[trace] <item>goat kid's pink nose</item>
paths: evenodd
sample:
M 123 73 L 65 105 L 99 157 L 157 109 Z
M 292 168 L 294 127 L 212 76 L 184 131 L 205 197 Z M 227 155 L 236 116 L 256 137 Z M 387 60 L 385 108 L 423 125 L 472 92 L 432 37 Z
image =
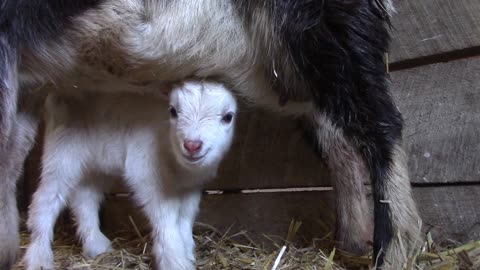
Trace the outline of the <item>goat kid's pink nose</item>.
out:
M 198 140 L 185 140 L 183 145 L 186 150 L 187 150 L 190 155 L 192 155 L 196 153 L 201 149 L 202 145 L 202 141 Z

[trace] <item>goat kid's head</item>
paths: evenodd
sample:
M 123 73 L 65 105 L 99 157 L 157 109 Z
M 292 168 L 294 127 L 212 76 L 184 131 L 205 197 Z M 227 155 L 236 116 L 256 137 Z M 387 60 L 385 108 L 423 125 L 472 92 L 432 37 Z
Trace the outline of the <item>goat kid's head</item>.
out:
M 188 169 L 197 169 L 212 166 L 217 166 L 230 148 L 232 142 L 237 109 L 237 103 L 232 93 L 219 83 L 192 81 L 188 81 L 179 86 L 174 87 L 170 95 L 170 103 L 169 108 L 171 129 L 170 130 L 170 137 L 174 154 L 178 162 Z

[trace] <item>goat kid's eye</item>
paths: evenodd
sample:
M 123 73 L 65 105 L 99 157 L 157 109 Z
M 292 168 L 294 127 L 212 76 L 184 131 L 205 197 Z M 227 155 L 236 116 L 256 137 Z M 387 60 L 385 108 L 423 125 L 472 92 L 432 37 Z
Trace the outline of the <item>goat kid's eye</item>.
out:
M 177 118 L 178 116 L 176 109 L 172 106 L 169 107 L 170 116 L 173 118 Z
M 230 112 L 226 114 L 222 117 L 222 122 L 224 123 L 228 123 L 227 124 L 232 122 L 233 118 L 233 116 L 234 116 L 232 112 Z

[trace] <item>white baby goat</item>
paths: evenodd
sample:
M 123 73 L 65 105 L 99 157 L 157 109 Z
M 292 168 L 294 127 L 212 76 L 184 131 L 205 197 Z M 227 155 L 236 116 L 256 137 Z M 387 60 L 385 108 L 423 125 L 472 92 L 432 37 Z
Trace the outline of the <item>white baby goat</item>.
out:
M 121 175 L 133 192 L 136 202 L 142 207 L 152 227 L 153 249 L 156 270 L 195 269 L 195 254 L 192 227 L 198 210 L 202 184 L 214 177 L 220 162 L 230 147 L 234 131 L 234 117 L 237 107 L 234 97 L 223 85 L 209 82 L 187 82 L 174 88 L 170 95 L 169 108 L 165 102 L 149 96 L 118 94 L 82 93 L 81 97 L 65 97 L 52 94 L 46 100 L 46 132 L 41 183 L 34 195 L 29 214 L 28 225 L 31 231 L 31 243 L 25 255 L 25 263 L 28 270 L 52 269 L 55 262 L 51 247 L 54 224 L 61 210 L 69 203 L 78 224 L 78 234 L 83 243 L 84 255 L 91 257 L 111 250 L 111 243 L 99 229 L 98 209 L 105 191 L 110 182 L 108 175 Z

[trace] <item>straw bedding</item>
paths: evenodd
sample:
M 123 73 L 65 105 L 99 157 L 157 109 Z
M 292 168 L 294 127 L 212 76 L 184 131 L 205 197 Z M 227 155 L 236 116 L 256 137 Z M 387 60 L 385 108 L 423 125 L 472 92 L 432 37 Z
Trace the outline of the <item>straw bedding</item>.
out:
M 197 244 L 197 259 L 198 269 L 206 269 L 210 270 L 225 269 L 237 270 L 244 269 L 260 270 L 281 269 L 313 269 L 337 270 L 352 269 L 368 269 L 370 261 L 368 257 L 351 256 L 334 248 L 326 249 L 311 246 L 303 247 L 288 243 L 295 238 L 295 234 L 301 223 L 292 221 L 286 241 L 276 237 L 264 236 L 266 241 L 273 243 L 268 247 L 261 247 L 251 241 L 247 232 L 221 232 L 209 225 L 197 223 L 195 227 L 195 240 Z M 110 253 L 101 255 L 94 259 L 86 259 L 81 254 L 81 247 L 77 241 L 72 226 L 62 225 L 56 229 L 56 239 L 53 245 L 56 263 L 56 269 L 136 269 L 140 270 L 151 269 L 151 254 L 149 254 L 150 244 L 147 237 L 137 230 L 119 232 L 112 238 L 115 250 Z M 438 246 L 427 233 L 423 251 L 417 258 L 414 269 L 442 270 L 453 269 L 480 269 L 480 241 L 449 248 Z M 22 253 L 28 245 L 28 233 L 22 233 Z M 23 265 L 20 261 L 15 269 L 23 269 Z

